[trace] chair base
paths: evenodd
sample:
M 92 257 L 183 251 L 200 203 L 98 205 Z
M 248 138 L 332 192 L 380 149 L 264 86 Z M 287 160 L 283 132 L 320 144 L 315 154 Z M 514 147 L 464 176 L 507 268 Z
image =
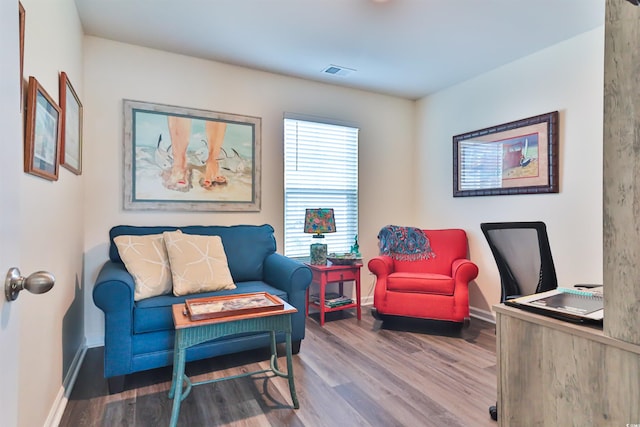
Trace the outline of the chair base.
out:
M 466 329 L 470 327 L 471 320 L 470 317 L 465 317 L 462 322 L 453 321 L 451 320 L 435 319 L 431 318 L 415 317 L 398 315 L 394 315 L 382 314 L 378 311 L 376 307 L 371 307 L 371 314 L 374 319 L 381 321 L 383 321 L 395 318 L 400 319 L 419 319 L 427 321 L 439 322 L 451 324 L 456 324 L 461 326 L 461 328 Z
M 489 413 L 492 420 L 497 421 L 498 417 L 497 408 L 497 403 L 496 405 L 490 406 L 489 409 Z
M 291 354 L 296 354 L 300 353 L 300 347 L 302 344 L 302 340 L 294 340 L 296 341 L 291 341 Z M 278 356 L 284 356 L 285 352 L 284 343 L 281 344 L 282 347 L 278 349 Z
M 107 378 L 108 388 L 108 392 L 110 395 L 120 393 L 124 391 L 125 379 L 125 375 L 121 375 Z
M 433 319 L 414 317 L 385 314 L 380 313 L 376 308 L 371 308 L 371 315 L 376 320 L 377 328 L 390 330 L 411 332 L 432 334 L 446 336 L 458 337 L 462 336 L 464 330 L 469 328 L 470 323 L 470 319 L 466 318 L 461 322 L 446 320 Z

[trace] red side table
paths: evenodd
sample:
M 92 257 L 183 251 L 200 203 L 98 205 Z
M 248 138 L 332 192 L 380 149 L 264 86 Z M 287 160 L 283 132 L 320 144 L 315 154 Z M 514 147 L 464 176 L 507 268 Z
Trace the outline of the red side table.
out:
M 358 263 L 351 265 L 334 265 L 329 263 L 328 265 L 314 265 L 307 263 L 305 264 L 312 269 L 312 284 L 307 288 L 306 295 L 306 314 L 308 317 L 310 305 L 320 310 L 320 325 L 323 326 L 325 322 L 325 313 L 344 310 L 353 308 L 357 308 L 357 318 L 361 321 L 361 296 L 360 273 L 362 264 Z M 339 283 L 339 294 L 343 295 L 343 286 L 345 281 L 354 281 L 356 289 L 356 302 L 332 308 L 325 306 L 325 295 L 327 283 Z M 319 286 L 319 304 L 310 300 L 310 287 L 315 284 Z

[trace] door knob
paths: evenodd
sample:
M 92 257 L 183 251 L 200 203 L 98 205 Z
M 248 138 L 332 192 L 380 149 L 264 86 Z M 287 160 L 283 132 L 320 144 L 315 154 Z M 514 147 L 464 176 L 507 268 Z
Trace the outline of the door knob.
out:
M 40 294 L 48 292 L 53 287 L 55 282 L 55 278 L 51 273 L 44 271 L 38 271 L 33 273 L 27 277 L 22 276 L 18 268 L 10 268 L 7 274 L 5 282 L 5 296 L 8 301 L 13 301 L 17 299 L 19 292 L 25 289 L 34 294 Z

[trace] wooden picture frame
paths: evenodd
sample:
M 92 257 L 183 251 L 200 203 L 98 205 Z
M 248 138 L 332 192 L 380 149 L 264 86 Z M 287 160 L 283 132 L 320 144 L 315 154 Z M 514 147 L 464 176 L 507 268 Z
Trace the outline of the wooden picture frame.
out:
M 35 77 L 30 76 L 28 83 L 26 109 L 26 128 L 24 146 L 24 171 L 43 178 L 54 181 L 58 179 L 60 148 L 60 120 L 61 112 L 60 108 L 40 84 Z
M 20 59 L 19 57 L 20 69 L 20 108 L 21 114 L 24 103 L 24 76 L 23 72 L 24 60 L 24 41 L 25 31 L 26 13 L 23 5 L 19 1 L 19 51 Z
M 459 135 L 453 137 L 453 197 L 549 193 L 559 193 L 559 182 L 558 156 L 559 136 L 558 111 L 536 116 Z
M 260 211 L 261 169 L 261 118 L 182 107 L 128 100 L 124 100 L 124 210 L 204 211 Z
M 82 144 L 83 106 L 66 73 L 60 71 L 59 80 L 59 99 L 61 111 L 61 132 L 60 165 L 77 175 L 81 175 L 82 171 Z

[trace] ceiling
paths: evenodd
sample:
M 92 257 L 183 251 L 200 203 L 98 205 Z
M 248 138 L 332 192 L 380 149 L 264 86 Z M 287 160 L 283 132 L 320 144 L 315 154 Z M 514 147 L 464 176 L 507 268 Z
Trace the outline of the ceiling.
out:
M 103 38 L 276 73 L 408 98 L 416 99 L 486 72 L 604 24 L 605 0 L 75 0 L 85 33 Z M 322 71 L 332 65 L 356 71 L 331 75 Z

